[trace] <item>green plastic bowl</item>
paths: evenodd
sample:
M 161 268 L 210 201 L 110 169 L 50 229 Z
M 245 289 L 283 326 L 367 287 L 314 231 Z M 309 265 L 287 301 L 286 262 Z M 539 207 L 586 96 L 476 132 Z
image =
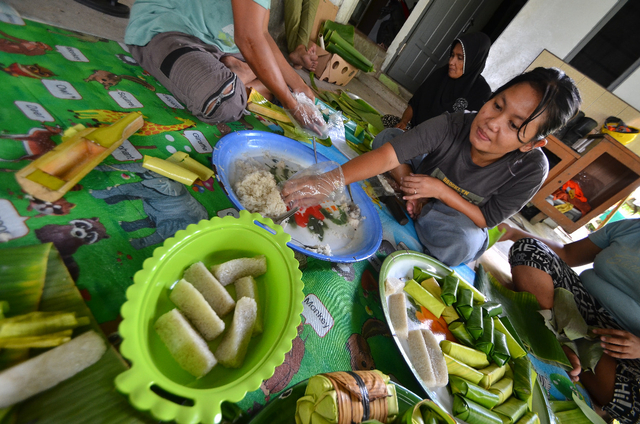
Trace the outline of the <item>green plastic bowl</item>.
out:
M 291 349 L 301 318 L 303 294 L 302 276 L 292 250 L 285 245 L 291 237 L 271 220 L 240 210 L 240 217 L 215 218 L 190 225 L 165 241 L 163 245 L 155 249 L 153 256 L 145 261 L 142 269 L 135 274 L 134 283 L 126 292 L 127 300 L 121 309 L 122 321 L 118 329 L 123 339 L 120 349 L 121 354 L 132 362 L 132 367 L 115 378 L 117 390 L 128 396 L 132 405 L 141 410 L 150 411 L 155 418 L 165 421 L 174 420 L 181 424 L 194 423 L 218 423 L 221 419 L 221 405 L 223 401 L 238 402 L 250 391 L 258 389 L 262 381 L 272 376 L 276 367 L 284 361 L 285 354 Z M 263 309 L 264 333 L 252 338 L 243 366 L 238 369 L 228 369 L 219 364 L 203 377 L 198 380 L 182 369 L 171 356 L 153 328 L 158 317 L 175 307 L 169 299 L 169 288 L 182 277 L 183 271 L 193 263 L 200 261 L 209 266 L 239 257 L 251 257 L 261 254 L 267 257 L 267 273 L 257 278 L 260 302 Z M 213 352 L 219 342 L 219 338 L 210 343 Z M 232 314 L 224 318 L 228 325 Z

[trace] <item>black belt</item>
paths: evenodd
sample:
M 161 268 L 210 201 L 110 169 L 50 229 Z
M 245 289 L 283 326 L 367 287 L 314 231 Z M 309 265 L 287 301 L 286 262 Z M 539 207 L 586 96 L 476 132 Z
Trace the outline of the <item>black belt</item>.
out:
M 176 61 L 183 55 L 190 52 L 195 51 L 201 51 L 200 49 L 192 47 L 182 47 L 172 52 L 166 56 L 162 63 L 160 67 L 161 71 L 168 79 L 172 68 Z

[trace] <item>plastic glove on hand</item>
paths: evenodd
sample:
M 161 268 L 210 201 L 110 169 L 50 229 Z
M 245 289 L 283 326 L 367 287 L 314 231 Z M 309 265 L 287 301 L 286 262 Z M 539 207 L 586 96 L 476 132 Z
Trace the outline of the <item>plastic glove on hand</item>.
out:
M 304 208 L 317 205 L 326 201 L 332 201 L 338 204 L 345 203 L 346 201 L 344 176 L 340 165 L 335 162 L 328 161 L 316 164 L 296 173 L 282 185 L 281 195 L 285 203 L 291 208 L 297 207 Z
M 327 137 L 327 126 L 321 113 L 317 108 L 312 100 L 303 93 L 291 93 L 296 100 L 296 104 L 294 108 L 285 110 L 296 126 L 310 137 L 316 137 L 323 139 Z

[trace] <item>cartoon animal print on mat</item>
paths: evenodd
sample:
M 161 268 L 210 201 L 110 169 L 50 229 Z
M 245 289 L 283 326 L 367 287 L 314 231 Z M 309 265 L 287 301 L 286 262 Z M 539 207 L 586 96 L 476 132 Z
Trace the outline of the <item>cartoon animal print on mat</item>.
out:
M 107 71 L 101 70 L 95 70 L 94 73 L 84 80 L 85 82 L 96 81 L 102 84 L 107 90 L 116 85 L 124 79 L 130 81 L 137 83 L 152 91 L 157 90 L 154 86 L 148 83 L 140 78 L 134 76 L 126 75 L 118 75 Z
M 66 36 L 73 37 L 86 42 L 103 42 L 108 43 L 110 40 L 100 37 L 71 30 L 62 30 L 65 32 L 61 32 L 51 29 L 47 29 L 47 31 L 53 34 L 63 35 Z
M 262 382 L 260 387 L 265 395 L 265 401 L 269 402 L 271 394 L 284 390 L 291 381 L 300 368 L 305 351 L 305 345 L 306 339 L 301 338 L 305 323 L 303 320 L 297 328 L 297 335 L 292 342 L 292 348 L 285 356 L 284 362 L 276 368 L 272 377 Z
M 129 240 L 131 244 L 137 250 L 161 243 L 167 238 L 173 236 L 176 231 L 186 228 L 189 224 L 196 223 L 203 219 L 208 219 L 208 214 L 206 210 L 191 194 L 190 190 L 183 184 L 160 175 L 142 167 L 141 163 L 128 163 L 126 164 L 118 164 L 117 167 L 99 166 L 94 169 L 104 171 L 131 172 L 137 174 L 143 181 L 134 183 L 122 184 L 103 190 L 93 190 L 91 193 L 93 197 L 104 200 L 107 204 L 111 205 L 124 201 L 141 200 L 144 211 L 148 217 L 131 222 L 121 221 L 120 224 L 124 231 L 133 232 L 145 228 L 156 228 L 155 232 L 148 236 Z
M 35 63 L 31 65 L 13 63 L 5 68 L 4 64 L 0 64 L 3 71 L 12 76 L 17 77 L 27 77 L 37 79 L 47 78 L 57 75 L 52 71 Z
M 370 318 L 363 323 L 361 334 L 353 333 L 348 339 L 346 343 L 346 348 L 350 354 L 351 370 L 372 370 L 376 368 L 374 360 L 367 339 L 374 336 L 383 335 L 388 337 L 391 335 L 388 327 L 386 323 L 380 320 L 374 318 Z
M 124 116 L 128 115 L 128 113 L 108 110 L 84 110 L 78 111 L 68 110 L 74 114 L 76 119 L 85 120 L 93 120 L 97 123 L 104 124 L 109 124 L 115 122 Z M 182 122 L 182 124 L 169 125 L 162 125 L 153 123 L 147 120 L 146 115 L 144 118 L 144 126 L 134 135 L 141 136 L 155 135 L 165 132 L 178 131 L 195 126 L 195 122 L 188 119 L 184 119 L 179 117 L 174 117 L 178 120 Z
M 18 162 L 24 160 L 34 160 L 56 147 L 57 144 L 52 140 L 52 136 L 62 133 L 62 129 L 58 126 L 50 126 L 43 123 L 43 128 L 37 127 L 30 129 L 27 134 L 0 134 L 0 139 L 6 139 L 7 141 L 0 140 L 0 161 L 11 162 Z
M 48 51 L 54 50 L 50 46 L 44 43 L 36 41 L 29 41 L 12 36 L 0 30 L 0 51 L 7 53 L 23 54 L 28 56 L 43 55 Z
M 36 237 L 43 243 L 52 242 L 59 252 L 73 279 L 77 281 L 80 272 L 79 267 L 72 255 L 82 246 L 86 245 L 95 244 L 101 240 L 109 237 L 103 224 L 99 222 L 99 218 L 86 218 L 72 220 L 66 225 L 61 225 L 51 224 L 35 230 Z
M 26 210 L 30 211 L 34 210 L 40 213 L 34 216 L 35 217 L 52 216 L 50 215 L 60 216 L 69 214 L 72 208 L 74 208 L 76 205 L 67 201 L 66 199 L 62 198 L 54 202 L 43 201 L 27 194 L 25 198 L 29 200 L 29 204 Z

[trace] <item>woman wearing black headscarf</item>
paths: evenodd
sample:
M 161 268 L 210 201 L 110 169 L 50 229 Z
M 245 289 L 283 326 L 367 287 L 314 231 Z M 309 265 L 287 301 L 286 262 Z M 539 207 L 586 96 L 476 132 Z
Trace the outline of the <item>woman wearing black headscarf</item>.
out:
M 491 89 L 481 74 L 488 56 L 491 44 L 489 37 L 481 32 L 472 34 L 464 34 L 455 39 L 451 47 L 449 60 L 447 65 L 434 71 L 417 90 L 411 99 L 399 122 L 385 122 L 385 126 L 398 128 L 402 130 L 414 127 L 430 118 L 437 116 L 445 112 L 455 112 L 467 110 L 478 111 L 491 95 Z

